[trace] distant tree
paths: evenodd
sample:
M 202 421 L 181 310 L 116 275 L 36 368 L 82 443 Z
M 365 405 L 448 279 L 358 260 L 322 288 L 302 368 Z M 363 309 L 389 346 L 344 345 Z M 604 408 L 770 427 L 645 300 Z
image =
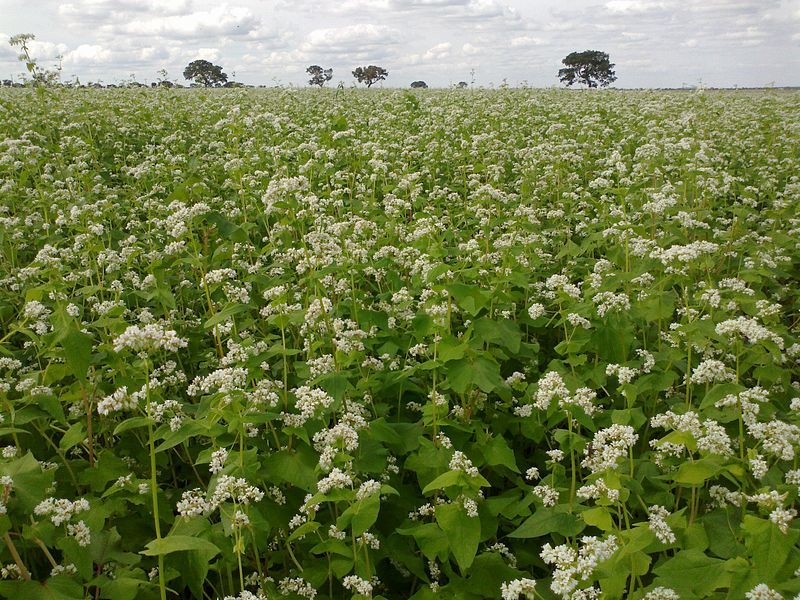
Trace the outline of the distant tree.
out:
M 314 85 L 322 87 L 333 78 L 333 68 L 324 69 L 318 65 L 311 65 L 305 70 L 310 76 L 309 85 Z
M 465 81 L 459 81 L 457 85 L 457 87 L 463 89 L 468 87 L 468 83 Z
M 228 78 L 227 74 L 222 71 L 222 67 L 214 64 L 206 60 L 200 59 L 193 61 L 187 65 L 183 72 L 184 78 L 206 87 L 216 86 L 217 87 L 227 82 Z
M 419 80 L 420 81 L 415 81 L 411 83 L 410 87 L 416 89 L 427 89 L 428 87 L 427 83 L 423 81 Z
M 558 76 L 561 82 L 569 86 L 577 82 L 585 85 L 590 88 L 605 87 L 617 79 L 613 69 L 615 65 L 611 63 L 607 53 L 595 50 L 588 50 L 581 52 L 572 52 L 563 59 L 564 68 L 559 69 Z
M 388 76 L 388 71 L 382 67 L 372 65 L 365 67 L 357 67 L 352 73 L 359 83 L 365 83 L 368 88 L 378 81 L 385 80 Z

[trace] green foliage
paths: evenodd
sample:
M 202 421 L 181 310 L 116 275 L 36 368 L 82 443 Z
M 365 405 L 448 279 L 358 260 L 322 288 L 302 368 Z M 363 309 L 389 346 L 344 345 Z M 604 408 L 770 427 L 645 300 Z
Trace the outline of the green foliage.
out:
M 595 50 L 588 50 L 581 52 L 573 52 L 567 55 L 562 61 L 565 66 L 558 71 L 559 80 L 569 86 L 577 82 L 585 85 L 590 88 L 605 87 L 614 82 L 617 78 L 613 69 L 615 65 L 611 63 L 607 53 Z
M 697 598 L 794 597 L 800 592 L 800 528 L 797 523 L 800 378 L 798 200 L 800 97 L 794 93 L 684 93 L 503 90 L 349 91 L 223 90 L 215 93 L 162 90 L 2 92 L 0 130 L 0 326 L 0 597 L 147 599 L 160 598 L 505 599 L 538 598 Z

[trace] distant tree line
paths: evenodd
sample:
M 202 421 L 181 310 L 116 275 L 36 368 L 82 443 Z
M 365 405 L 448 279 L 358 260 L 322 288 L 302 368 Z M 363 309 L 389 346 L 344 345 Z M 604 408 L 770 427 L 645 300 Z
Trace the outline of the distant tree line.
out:
M 572 52 L 561 61 L 564 67 L 558 70 L 558 79 L 567 86 L 579 83 L 589 88 L 606 87 L 618 79 L 608 53 L 596 50 L 586 50 L 582 52 Z M 104 85 L 98 82 L 82 85 L 77 81 L 61 82 L 61 56 L 56 69 L 43 68 L 31 54 L 28 42 L 35 40 L 34 34 L 20 34 L 9 38 L 9 45 L 19 49 L 18 59 L 24 63 L 31 78 L 30 84 L 49 86 L 57 85 L 81 87 L 148 87 L 137 81 L 134 76 L 118 85 Z M 197 59 L 190 62 L 183 70 L 184 79 L 191 82 L 190 87 L 254 87 L 231 81 L 220 66 L 204 59 Z M 375 65 L 357 66 L 351 73 L 357 82 L 371 88 L 374 84 L 387 79 L 389 73 L 386 68 Z M 333 78 L 333 69 L 311 64 L 305 71 L 309 76 L 308 85 L 321 88 Z M 166 71 L 162 68 L 158 82 L 151 83 L 149 87 L 183 87 L 175 81 L 168 80 Z M 417 79 L 409 86 L 414 89 L 428 89 L 427 82 Z M 7 79 L 2 81 L 2 86 L 23 86 Z M 467 82 L 459 81 L 457 88 L 468 88 Z

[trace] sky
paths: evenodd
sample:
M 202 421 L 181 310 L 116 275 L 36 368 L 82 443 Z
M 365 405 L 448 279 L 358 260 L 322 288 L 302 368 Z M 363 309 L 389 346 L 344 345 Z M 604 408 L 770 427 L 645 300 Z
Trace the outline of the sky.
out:
M 374 64 L 390 71 L 384 87 L 405 87 L 417 79 L 439 88 L 465 81 L 476 86 L 523 85 L 542 87 L 557 85 L 560 62 L 569 52 L 590 49 L 608 52 L 617 74 L 616 88 L 704 86 L 714 87 L 800 86 L 800 0 L 65 0 L 0 0 L 0 79 L 18 79 L 25 67 L 16 58 L 17 50 L 2 41 L 18 33 L 33 33 L 32 53 L 44 67 L 53 67 L 61 57 L 62 79 L 116 83 L 132 78 L 145 83 L 156 81 L 164 68 L 168 79 L 183 83 L 182 68 L 199 57 L 221 65 L 231 79 L 249 84 L 306 86 L 306 67 L 313 64 L 334 68 L 333 84 L 353 85 L 352 71 L 356 66 Z

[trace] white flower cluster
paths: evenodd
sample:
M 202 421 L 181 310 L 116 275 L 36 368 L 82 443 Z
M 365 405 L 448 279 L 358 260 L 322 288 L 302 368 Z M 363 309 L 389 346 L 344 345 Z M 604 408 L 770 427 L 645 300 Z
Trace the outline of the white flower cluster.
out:
M 262 593 L 254 593 L 246 590 L 242 590 L 237 596 L 225 596 L 223 600 L 268 600 L 267 596 Z
M 528 309 L 528 314 L 531 319 L 535 320 L 544 315 L 545 311 L 545 307 L 540 303 L 533 303 Z
M 715 326 L 715 331 L 718 335 L 726 337 L 730 339 L 738 335 L 745 339 L 748 343 L 753 344 L 763 340 L 767 340 L 771 341 L 781 349 L 784 349 L 784 340 L 779 336 L 760 324 L 756 319 L 739 316 L 739 317 L 722 321 Z
M 203 394 L 210 394 L 215 392 L 224 393 L 229 393 L 233 391 L 241 390 L 246 386 L 248 373 L 247 369 L 240 367 L 227 367 L 225 368 L 217 369 L 205 376 L 197 376 L 187 388 L 187 394 L 190 396 L 195 396 Z
M 660 586 L 652 589 L 643 596 L 642 600 L 680 600 L 680 596 L 673 589 Z
M 79 546 L 84 547 L 88 546 L 91 542 L 91 530 L 83 520 L 79 520 L 77 523 L 67 523 L 67 532 L 75 539 Z
M 317 482 L 317 488 L 319 492 L 325 494 L 334 489 L 342 489 L 352 487 L 353 483 L 352 479 L 349 475 L 338 468 L 333 468 L 329 474 Z
M 209 470 L 213 475 L 222 471 L 227 460 L 229 454 L 227 448 L 220 448 L 212 453 L 211 458 L 209 465 Z
M 639 374 L 639 370 L 635 368 L 627 366 L 623 366 L 615 363 L 611 363 L 606 366 L 605 374 L 608 376 L 616 375 L 619 383 L 623 385 L 629 383 Z
M 535 596 L 535 590 L 536 580 L 525 578 L 505 582 L 501 584 L 501 596 L 502 600 L 519 600 L 521 595 L 526 600 L 534 600 Z
M 797 455 L 795 450 L 800 448 L 800 429 L 797 425 L 774 419 L 767 422 L 759 422 L 751 421 L 747 422 L 748 433 L 755 439 L 760 441 L 765 452 L 785 461 L 794 461 Z
M 559 373 L 555 371 L 549 371 L 538 381 L 538 388 L 535 394 L 533 406 L 540 410 L 546 410 L 554 398 L 559 398 L 559 408 L 566 409 L 572 405 L 579 406 L 586 414 L 590 416 L 599 409 L 595 403 L 597 395 L 594 391 L 588 388 L 579 388 L 572 395 Z
M 622 293 L 604 292 L 600 292 L 592 298 L 593 302 L 597 305 L 598 316 L 603 317 L 610 312 L 621 312 L 630 310 L 630 300 L 626 294 Z
M 707 359 L 700 363 L 691 373 L 690 380 L 691 384 L 699 384 L 718 383 L 735 380 L 735 373 L 730 369 L 721 361 L 714 359 Z
M 745 594 L 746 600 L 783 600 L 783 596 L 778 592 L 763 583 L 756 585 L 756 586 Z
M 177 513 L 182 516 L 199 516 L 209 514 L 226 502 L 230 501 L 239 505 L 244 505 L 261 501 L 264 497 L 265 493 L 257 487 L 249 485 L 245 479 L 237 478 L 227 475 L 220 475 L 216 482 L 215 487 L 208 500 L 200 488 L 184 491 L 176 506 Z
M 71 501 L 67 499 L 59 499 L 50 497 L 39 503 L 34 509 L 34 513 L 38 516 L 49 516 L 53 524 L 57 526 L 70 521 L 73 516 L 78 513 L 88 511 L 90 507 L 88 501 L 84 498 L 75 501 Z
M 697 449 L 712 454 L 728 456 L 733 453 L 731 440 L 724 428 L 719 423 L 710 419 L 701 422 L 695 411 L 688 411 L 683 414 L 677 414 L 671 411 L 666 412 L 652 417 L 650 423 L 652 428 L 667 428 L 677 431 L 690 433 L 697 443 Z M 654 440 L 650 443 L 658 449 L 661 442 Z
M 176 352 L 179 348 L 184 348 L 188 345 L 187 341 L 178 337 L 176 331 L 166 329 L 161 325 L 153 323 L 140 328 L 136 325 L 130 326 L 121 334 L 113 340 L 114 352 L 120 352 L 126 348 L 135 352 L 148 351 L 153 351 L 162 349 L 168 352 Z
M 35 300 L 31 300 L 26 303 L 23 308 L 23 318 L 27 321 L 32 321 L 29 326 L 39 335 L 43 335 L 50 331 L 50 326 L 47 319 L 52 312 L 45 305 L 40 302 Z
M 543 484 L 535 486 L 532 490 L 532 494 L 538 497 L 542 502 L 545 507 L 552 507 L 557 503 L 560 495 L 557 489 L 549 485 Z
M 657 505 L 649 506 L 648 512 L 649 524 L 649 528 L 663 544 L 673 544 L 676 540 L 676 536 L 665 520 L 671 514 L 663 506 Z
M 312 585 L 301 578 L 290 578 L 289 577 L 282 579 L 279 583 L 279 588 L 282 594 L 287 595 L 292 593 L 310 600 L 314 600 L 317 594 L 317 592 Z
M 584 485 L 577 489 L 576 494 L 579 497 L 585 499 L 599 499 L 604 498 L 613 503 L 615 503 L 619 500 L 620 492 L 618 489 L 610 488 L 604 479 L 598 479 L 592 483 Z
M 555 565 L 551 586 L 551 590 L 565 600 L 569 599 L 571 594 L 581 581 L 588 580 L 596 567 L 601 563 L 609 559 L 617 549 L 617 541 L 614 536 L 610 536 L 605 540 L 600 540 L 593 536 L 585 536 L 581 538 L 581 547 L 577 550 L 565 544 L 553 547 L 548 542 L 544 545 L 540 555 L 544 563 Z
M 100 400 L 97 404 L 97 412 L 101 415 L 107 415 L 114 412 L 119 412 L 125 410 L 134 410 L 138 405 L 138 397 L 128 394 L 127 386 L 122 386 L 109 395 Z
M 779 506 L 772 510 L 768 519 L 778 526 L 779 530 L 784 534 L 788 534 L 788 529 L 792 521 L 797 515 L 797 511 L 792 508 L 786 509 Z
M 373 495 L 380 493 L 381 489 L 381 484 L 374 480 L 370 479 L 362 483 L 356 493 L 356 499 L 360 501 Z
M 360 595 L 370 598 L 372 597 L 373 585 L 371 582 L 354 575 L 347 575 L 342 581 L 342 585 L 346 590 L 351 590 Z
M 589 469 L 594 473 L 616 468 L 620 460 L 626 456 L 629 449 L 638 441 L 638 435 L 631 426 L 618 424 L 614 424 L 609 427 L 598 431 L 594 436 L 591 443 L 583 450 L 586 457 L 582 462 L 582 466 Z
M 455 451 L 449 463 L 449 469 L 452 471 L 462 471 L 471 477 L 475 477 L 479 475 L 478 468 L 474 467 L 472 462 L 462 451 Z

